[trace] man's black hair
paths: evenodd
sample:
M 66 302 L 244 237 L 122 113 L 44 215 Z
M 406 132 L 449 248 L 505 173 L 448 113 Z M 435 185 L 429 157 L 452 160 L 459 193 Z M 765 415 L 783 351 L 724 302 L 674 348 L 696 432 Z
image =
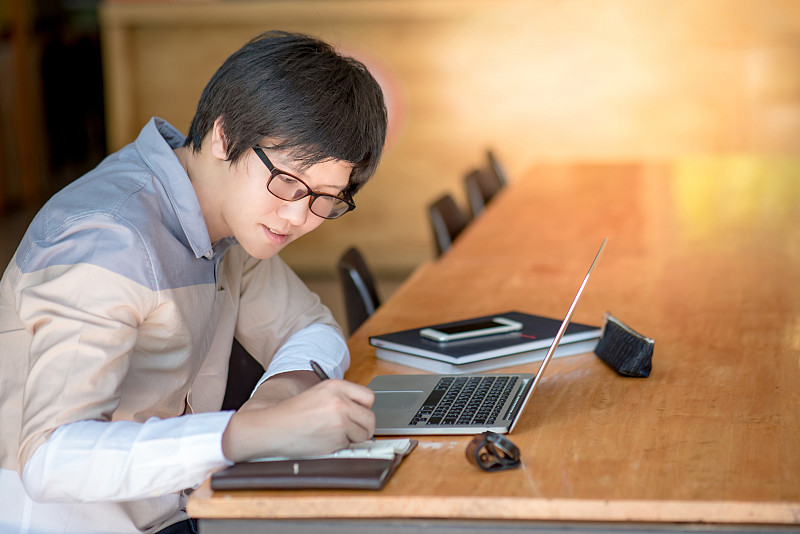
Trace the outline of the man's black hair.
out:
M 362 63 L 338 53 L 331 45 L 306 35 L 272 31 L 256 37 L 228 58 L 216 72 L 203 91 L 185 143 L 196 151 L 200 150 L 203 137 L 212 127 L 216 119 L 220 117 L 227 146 L 228 159 L 232 165 L 266 137 L 275 140 L 272 146 L 285 150 L 305 168 L 327 160 L 340 160 L 354 164 L 348 188 L 352 194 L 359 190 L 374 172 L 380 158 L 386 134 L 387 115 L 381 88 Z

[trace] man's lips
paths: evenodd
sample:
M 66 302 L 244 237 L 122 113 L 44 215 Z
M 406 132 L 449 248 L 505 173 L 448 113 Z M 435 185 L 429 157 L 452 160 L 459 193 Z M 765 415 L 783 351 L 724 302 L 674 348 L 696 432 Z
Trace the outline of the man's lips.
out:
M 262 225 L 265 233 L 270 240 L 277 244 L 281 245 L 286 243 L 289 238 L 288 234 L 280 233 L 269 228 L 269 227 Z

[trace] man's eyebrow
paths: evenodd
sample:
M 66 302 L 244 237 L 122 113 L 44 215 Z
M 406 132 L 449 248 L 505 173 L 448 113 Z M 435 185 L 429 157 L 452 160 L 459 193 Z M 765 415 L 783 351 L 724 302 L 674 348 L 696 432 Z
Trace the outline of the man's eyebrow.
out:
M 288 167 L 282 164 L 283 162 L 278 162 L 272 161 L 273 166 L 278 170 L 307 182 L 308 178 L 305 176 L 305 172 L 308 168 L 313 167 L 316 163 L 308 163 L 298 159 L 293 159 L 292 162 L 299 162 L 300 166 L 299 170 L 286 168 Z M 328 188 L 336 190 L 338 194 L 342 194 L 350 188 L 350 182 L 348 178 L 348 182 L 343 186 L 336 184 L 321 184 L 317 188 Z M 280 153 L 282 149 L 274 146 L 256 145 L 263 150 L 272 150 Z M 328 161 L 335 161 L 332 158 L 323 160 L 318 163 Z M 277 157 L 285 161 L 285 159 L 279 154 Z M 272 156 L 271 161 L 276 157 Z
M 312 189 L 317 192 L 324 192 L 323 189 L 330 189 L 334 190 L 336 196 L 344 194 L 350 186 L 349 179 L 346 184 L 342 185 L 330 183 L 326 183 L 315 185 Z M 277 166 L 276 168 L 284 172 L 288 172 L 293 176 L 302 180 L 308 187 L 312 187 L 304 173 L 300 173 L 295 171 L 289 171 Z M 333 193 L 326 193 L 329 194 L 335 194 Z

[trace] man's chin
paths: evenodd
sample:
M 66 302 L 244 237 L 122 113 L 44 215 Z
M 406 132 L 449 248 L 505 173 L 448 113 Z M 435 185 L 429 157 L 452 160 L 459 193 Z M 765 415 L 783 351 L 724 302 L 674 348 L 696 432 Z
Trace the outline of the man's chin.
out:
M 257 247 L 243 246 L 246 252 L 251 256 L 257 259 L 266 260 L 279 254 L 289 242 L 279 245 L 261 246 Z

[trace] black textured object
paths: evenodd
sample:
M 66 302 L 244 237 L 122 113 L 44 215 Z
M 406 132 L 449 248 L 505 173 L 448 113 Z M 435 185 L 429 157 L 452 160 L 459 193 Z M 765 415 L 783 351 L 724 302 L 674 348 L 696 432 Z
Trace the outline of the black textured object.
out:
M 477 466 L 481 469 L 488 472 L 517 468 L 520 464 L 520 451 L 507 437 L 490 431 L 486 431 L 481 434 L 474 436 L 468 445 L 466 451 L 466 456 L 469 462 Z
M 641 335 L 614 317 L 607 311 L 604 316 L 603 333 L 595 349 L 595 354 L 608 365 L 621 375 L 631 377 L 648 377 L 652 368 L 652 358 L 654 346 L 654 340 Z

